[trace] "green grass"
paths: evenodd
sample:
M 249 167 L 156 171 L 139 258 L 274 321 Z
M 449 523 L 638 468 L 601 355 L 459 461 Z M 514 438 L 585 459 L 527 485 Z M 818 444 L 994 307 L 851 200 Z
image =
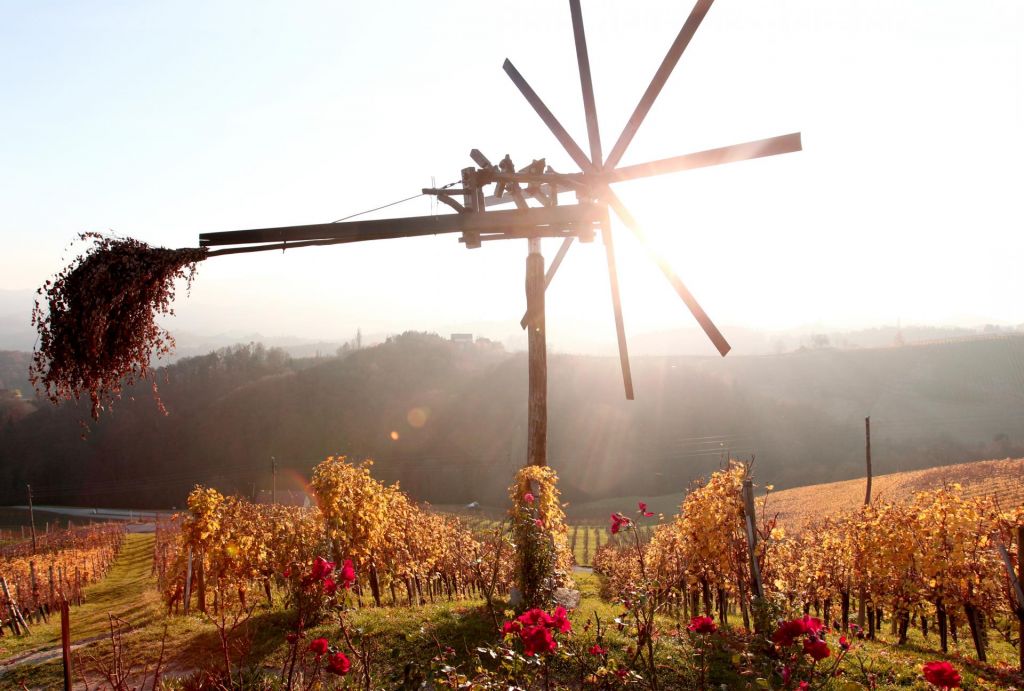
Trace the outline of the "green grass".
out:
M 128 534 L 121 553 L 104 580 L 85 589 L 85 602 L 79 607 L 71 607 L 70 616 L 72 643 L 109 634 L 109 614 L 114 614 L 145 630 L 162 618 L 163 607 L 150 575 L 154 535 Z M 60 611 L 52 613 L 49 623 L 31 625 L 32 635 L 17 637 L 9 635 L 0 640 L 0 658 L 5 660 L 16 656 L 50 650 L 57 650 L 56 677 L 53 672 L 54 665 L 50 663 L 22 665 L 0 678 L 0 687 L 23 679 L 34 685 L 40 682 L 55 683 L 60 679 Z

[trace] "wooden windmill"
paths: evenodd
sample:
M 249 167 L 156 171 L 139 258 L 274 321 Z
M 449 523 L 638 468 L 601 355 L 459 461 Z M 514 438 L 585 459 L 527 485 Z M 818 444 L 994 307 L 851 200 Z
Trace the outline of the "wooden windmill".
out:
M 529 242 L 526 270 L 527 310 L 520 324 L 529 330 L 529 411 L 527 463 L 546 465 L 546 352 L 544 292 L 575 239 L 590 243 L 599 232 L 605 248 L 625 396 L 632 401 L 634 394 L 624 327 L 609 210 L 644 244 L 653 259 L 723 357 L 731 347 L 670 265 L 645 242 L 641 227 L 613 190 L 613 183 L 801 150 L 800 134 L 796 133 L 627 166 L 618 164 L 714 0 L 698 0 L 607 157 L 603 155 L 587 49 L 579 0 L 569 0 L 590 150 L 588 157 L 508 59 L 503 69 L 581 171 L 573 173 L 556 173 L 540 159 L 518 169 L 507 155 L 496 164 L 475 148 L 470 154 L 475 166 L 462 169 L 461 188 L 423 189 L 456 211 L 452 214 L 200 234 L 200 245 L 211 249 L 210 255 L 453 233 L 469 248 L 479 248 L 483 242 L 521 238 Z M 561 238 L 562 244 L 546 272 L 541 251 L 541 238 Z M 576 204 L 559 205 L 559 194 L 575 193 Z M 492 210 L 488 208 L 511 202 L 515 209 Z

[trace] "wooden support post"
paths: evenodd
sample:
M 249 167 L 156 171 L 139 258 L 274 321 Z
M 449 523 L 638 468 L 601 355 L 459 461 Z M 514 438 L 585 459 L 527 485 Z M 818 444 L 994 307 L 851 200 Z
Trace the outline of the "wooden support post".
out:
M 748 478 L 743 481 L 742 494 L 744 504 L 745 524 L 748 546 L 750 569 L 750 576 L 753 587 L 753 594 L 758 598 L 762 598 L 764 594 L 762 581 L 756 554 L 757 537 L 756 528 L 756 518 L 754 501 L 752 480 Z
M 476 168 L 468 167 L 461 170 L 461 178 L 463 189 L 463 205 L 466 211 L 471 212 L 484 211 L 484 204 L 481 190 L 477 184 Z M 467 249 L 473 249 L 481 247 L 480 233 L 466 230 L 462 235 L 462 239 Z
M 193 569 L 193 553 L 191 544 L 188 549 L 188 553 L 186 571 L 186 577 L 184 591 L 183 613 L 186 617 L 189 613 L 191 593 L 191 585 Z
M 31 532 L 32 548 L 32 554 L 35 555 L 37 550 L 36 532 L 34 519 L 33 496 L 31 485 L 27 484 L 27 491 L 29 508 Z
M 871 444 L 870 435 L 870 415 L 865 420 L 866 460 L 866 484 L 865 505 L 869 505 L 871 500 L 872 478 Z
M 528 327 L 528 358 L 529 380 L 527 459 L 527 465 L 547 466 L 546 449 L 547 427 L 547 381 L 544 265 L 540 238 L 529 238 L 529 252 L 526 264 L 526 281 L 527 311 L 535 315 Z
M 997 546 L 1007 572 L 1007 575 L 1016 604 L 1014 612 L 1018 620 L 1019 634 L 1019 667 L 1024 673 L 1024 586 L 1021 585 L 1024 581 L 1024 526 L 1018 526 L 1016 530 L 1017 552 L 1017 569 L 1015 574 L 1007 548 L 1001 544 Z
M 0 585 L 2 588 L 3 595 L 7 603 L 7 607 L 11 619 L 12 627 L 17 635 L 23 634 L 27 635 L 31 633 L 27 623 L 20 611 L 17 603 L 11 595 L 7 581 L 5 577 L 0 577 Z
M 70 635 L 70 623 L 69 604 L 67 600 L 62 598 L 60 603 L 61 613 L 61 637 L 62 655 L 64 678 L 64 687 L 65 691 L 72 691 L 72 678 L 70 648 L 71 648 Z
M 1017 547 L 1017 576 L 1018 584 L 1024 582 L 1024 526 L 1018 526 L 1016 531 Z M 1021 604 L 1022 610 L 1018 613 L 1019 631 L 1019 666 L 1021 673 L 1024 673 L 1024 601 Z
M 197 604 L 199 611 L 206 613 L 207 610 L 205 580 L 205 558 L 204 551 L 199 550 L 196 556 L 195 572 L 196 576 L 197 596 Z

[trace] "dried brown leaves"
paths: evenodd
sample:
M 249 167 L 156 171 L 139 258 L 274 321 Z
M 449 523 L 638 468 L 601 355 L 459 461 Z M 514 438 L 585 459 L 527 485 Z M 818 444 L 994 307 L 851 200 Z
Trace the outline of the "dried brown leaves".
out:
M 158 315 L 173 315 L 174 281 L 183 277 L 190 287 L 196 271 L 196 263 L 206 258 L 206 249 L 176 249 L 155 248 L 134 239 L 86 233 L 78 237 L 93 244 L 39 290 L 32 317 L 40 338 L 30 368 L 30 377 L 37 390 L 55 403 L 89 395 L 92 418 L 98 419 L 100 411 L 119 397 L 122 387 L 147 377 L 152 359 L 169 353 L 175 345 L 172 336 L 155 322 Z

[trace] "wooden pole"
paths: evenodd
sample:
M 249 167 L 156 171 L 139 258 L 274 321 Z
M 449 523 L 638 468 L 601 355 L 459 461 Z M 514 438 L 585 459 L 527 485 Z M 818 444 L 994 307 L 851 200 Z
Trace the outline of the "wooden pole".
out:
M 1024 526 L 1018 526 L 1016 531 L 1017 545 L 1017 576 L 1018 584 L 1024 582 Z M 1024 602 L 1022 602 L 1020 612 L 1018 613 L 1019 633 L 1019 667 L 1021 672 L 1024 673 Z
M 528 357 L 529 379 L 527 465 L 547 466 L 546 449 L 547 421 L 547 385 L 544 262 L 541 252 L 540 238 L 529 238 L 529 252 L 526 264 L 526 282 L 527 310 L 535 316 L 528 327 Z
M 188 553 L 185 584 L 184 591 L 184 596 L 183 611 L 185 616 L 188 616 L 190 606 L 191 590 L 191 586 L 193 567 L 193 551 L 191 546 L 188 547 Z
M 756 556 L 756 546 L 757 542 L 755 509 L 752 480 L 748 478 L 743 481 L 742 496 L 744 502 L 745 524 L 748 546 L 750 565 L 750 574 L 753 587 L 753 594 L 758 598 L 763 598 L 763 586 Z
M 866 484 L 865 505 L 869 505 L 871 500 L 872 478 L 871 442 L 870 435 L 870 416 L 865 417 L 866 460 Z
M 870 416 L 865 417 L 866 469 L 866 490 L 864 503 L 866 507 L 870 504 L 872 478 L 871 459 L 870 430 Z M 864 632 L 865 623 L 866 595 L 866 589 L 862 583 L 859 589 L 858 618 L 857 624 L 860 630 Z
M 35 555 L 37 548 L 36 537 L 36 533 L 34 519 L 33 497 L 31 485 L 27 484 L 28 503 L 29 507 L 31 532 L 32 550 L 33 555 Z
M 64 687 L 65 691 L 72 691 L 71 659 L 70 652 L 71 643 L 70 642 L 70 625 L 69 604 L 66 598 L 62 598 L 60 603 L 61 611 L 61 637 L 62 655 L 64 678 Z

